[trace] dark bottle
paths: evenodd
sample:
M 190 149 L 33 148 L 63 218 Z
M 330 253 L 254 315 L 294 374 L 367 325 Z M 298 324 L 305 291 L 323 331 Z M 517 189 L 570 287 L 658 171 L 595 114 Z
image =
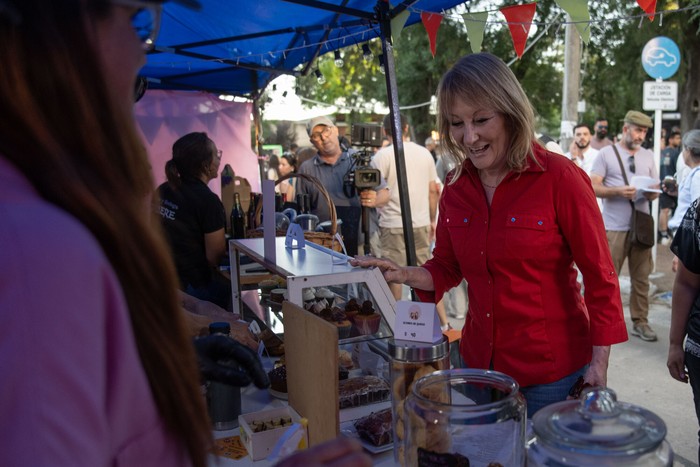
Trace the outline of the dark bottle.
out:
M 281 212 L 284 208 L 284 200 L 281 193 L 275 193 L 275 211 L 277 212 Z
M 298 208 L 298 214 L 309 214 L 310 209 L 309 204 L 309 195 L 300 193 L 296 195 L 296 201 Z
M 247 214 L 247 221 L 248 229 L 252 230 L 258 228 L 258 223 L 256 220 L 256 212 L 260 198 L 260 195 L 257 193 L 251 193 L 250 198 L 249 210 Z
M 234 205 L 231 214 L 230 220 L 232 237 L 235 239 L 241 239 L 245 238 L 245 227 L 246 221 L 240 200 L 240 193 L 234 193 Z

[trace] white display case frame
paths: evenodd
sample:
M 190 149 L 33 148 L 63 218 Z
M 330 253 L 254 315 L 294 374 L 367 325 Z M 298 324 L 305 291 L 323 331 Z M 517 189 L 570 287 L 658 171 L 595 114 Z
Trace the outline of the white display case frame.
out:
M 242 310 L 240 278 L 240 254 L 243 253 L 272 273 L 286 278 L 289 301 L 303 308 L 303 289 L 310 287 L 322 287 L 363 283 L 369 291 L 375 301 L 376 309 L 383 317 L 393 336 L 396 312 L 396 302 L 379 268 L 368 269 L 351 266 L 347 261 L 347 256 L 311 242 L 306 242 L 306 248 L 288 248 L 285 243 L 285 237 L 276 237 L 275 242 L 275 261 L 266 260 L 263 238 L 239 239 L 229 241 L 233 311 L 240 314 Z

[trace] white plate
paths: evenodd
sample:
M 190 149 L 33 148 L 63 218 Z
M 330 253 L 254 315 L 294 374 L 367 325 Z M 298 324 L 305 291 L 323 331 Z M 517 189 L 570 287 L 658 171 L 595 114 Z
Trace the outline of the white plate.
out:
M 365 449 L 371 453 L 376 454 L 388 451 L 393 449 L 393 442 L 383 445 L 379 446 L 375 446 L 361 438 L 354 427 L 353 421 L 347 421 L 340 424 L 340 431 L 344 436 L 355 438 L 359 440 L 363 447 Z
M 288 400 L 288 393 L 286 393 L 274 390 L 270 388 L 268 388 L 269 394 L 278 399 L 284 400 Z

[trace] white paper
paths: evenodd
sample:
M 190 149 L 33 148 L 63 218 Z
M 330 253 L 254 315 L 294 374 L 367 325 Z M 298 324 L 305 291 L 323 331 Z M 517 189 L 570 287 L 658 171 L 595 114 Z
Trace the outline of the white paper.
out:
M 636 175 L 631 178 L 630 182 L 631 186 L 637 188 L 636 198 L 638 199 L 642 198 L 645 192 L 662 193 L 662 191 L 658 188 L 660 184 L 659 180 L 646 176 L 642 176 Z
M 437 314 L 435 304 L 407 301 L 396 301 L 395 338 L 399 339 L 419 342 L 432 343 L 438 342 L 442 337 L 439 320 Z

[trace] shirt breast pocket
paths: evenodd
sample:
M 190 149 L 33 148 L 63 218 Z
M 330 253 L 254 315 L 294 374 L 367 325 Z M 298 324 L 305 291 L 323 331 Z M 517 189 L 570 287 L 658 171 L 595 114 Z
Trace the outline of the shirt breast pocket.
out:
M 546 256 L 550 249 L 557 227 L 551 217 L 534 214 L 511 214 L 506 218 L 505 225 L 505 249 L 510 256 L 517 258 L 534 258 Z
M 458 255 L 471 244 L 471 240 L 470 236 L 474 230 L 471 227 L 474 222 L 473 215 L 473 209 L 451 209 L 446 212 L 445 221 L 452 245 L 453 249 Z

